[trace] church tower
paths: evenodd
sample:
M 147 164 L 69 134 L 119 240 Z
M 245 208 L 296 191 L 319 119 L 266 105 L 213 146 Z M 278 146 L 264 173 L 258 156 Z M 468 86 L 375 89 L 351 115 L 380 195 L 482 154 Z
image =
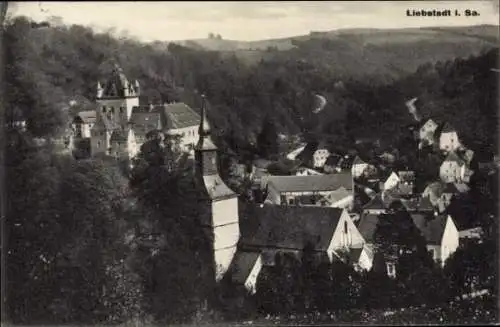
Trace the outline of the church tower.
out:
M 207 117 L 205 99 L 203 95 L 203 100 L 200 124 L 199 129 L 199 141 L 195 148 L 195 176 L 197 183 L 203 191 L 207 210 L 207 214 L 200 219 L 203 227 L 211 242 L 215 277 L 216 281 L 220 281 L 228 269 L 235 254 L 240 235 L 239 227 L 238 204 L 238 199 L 237 194 L 230 189 L 223 181 L 218 172 L 218 163 L 217 148 L 211 139 L 211 129 Z

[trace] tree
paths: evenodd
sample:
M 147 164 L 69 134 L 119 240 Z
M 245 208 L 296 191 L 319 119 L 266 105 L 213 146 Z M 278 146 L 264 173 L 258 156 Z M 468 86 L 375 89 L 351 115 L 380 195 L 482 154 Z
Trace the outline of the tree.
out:
M 278 132 L 274 121 L 271 116 L 267 116 L 263 122 L 262 128 L 257 138 L 257 143 L 258 149 L 262 157 L 269 158 L 277 155 L 279 147 L 278 142 Z

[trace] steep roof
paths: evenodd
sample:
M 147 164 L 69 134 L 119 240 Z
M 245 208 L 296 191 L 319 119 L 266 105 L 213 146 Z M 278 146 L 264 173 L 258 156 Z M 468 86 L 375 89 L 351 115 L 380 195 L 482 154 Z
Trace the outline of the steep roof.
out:
M 246 281 L 257 261 L 261 253 L 255 252 L 249 252 L 237 251 L 234 257 L 228 270 L 228 273 L 232 281 L 239 284 L 244 284 Z
M 380 219 L 379 220 L 379 215 L 373 214 L 365 214 L 367 215 L 362 215 L 362 216 L 358 225 L 358 229 L 361 234 L 367 243 L 372 243 L 375 241 L 374 237 L 376 229 Z
M 79 118 L 83 123 L 95 123 L 97 116 L 96 111 L 94 110 L 90 110 L 88 111 L 82 111 L 77 114 L 75 118 L 75 120 Z
M 108 80 L 104 83 L 103 92 L 104 97 L 126 97 L 126 91 L 124 90 L 129 90 L 130 94 L 138 92 L 137 86 L 129 82 L 124 73 L 122 68 L 117 65 L 115 65 Z
M 448 216 L 442 215 L 435 217 L 431 215 L 427 215 L 420 213 L 414 213 L 410 215 L 415 225 L 420 231 L 426 240 L 427 244 L 440 245 L 442 240 Z
M 352 190 L 352 176 L 348 171 L 343 173 L 324 175 L 302 176 L 270 176 L 268 179 L 268 183 L 272 185 L 278 192 L 296 192 L 319 191 L 332 191 L 343 187 L 348 190 Z
M 329 156 L 325 162 L 325 166 L 337 166 L 337 165 L 340 161 L 342 158 L 343 157 L 336 154 L 333 154 Z
M 203 180 L 205 188 L 205 191 L 212 200 L 222 199 L 226 198 L 235 197 L 238 195 L 227 186 L 218 174 L 217 175 L 203 176 Z
M 330 243 L 341 216 L 344 211 L 338 208 L 322 207 L 308 207 L 292 206 L 270 205 L 248 205 L 243 215 L 242 219 L 259 221 L 259 226 L 256 232 L 251 235 L 242 235 L 241 241 L 244 246 L 261 247 L 271 247 L 301 250 L 310 242 L 314 245 L 315 250 L 320 251 L 326 251 Z
M 446 183 L 445 185 L 442 193 L 450 193 L 454 194 L 459 193 L 459 191 L 455 185 L 454 183 Z

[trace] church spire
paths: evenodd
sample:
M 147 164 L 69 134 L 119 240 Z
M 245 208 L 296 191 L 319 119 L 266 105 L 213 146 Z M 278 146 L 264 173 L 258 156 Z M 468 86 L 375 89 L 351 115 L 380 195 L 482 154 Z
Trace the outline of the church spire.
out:
M 201 137 L 205 137 L 210 135 L 211 133 L 210 129 L 210 125 L 207 118 L 206 101 L 205 95 L 203 94 L 201 95 L 202 99 L 201 114 L 201 119 L 199 129 L 199 136 Z

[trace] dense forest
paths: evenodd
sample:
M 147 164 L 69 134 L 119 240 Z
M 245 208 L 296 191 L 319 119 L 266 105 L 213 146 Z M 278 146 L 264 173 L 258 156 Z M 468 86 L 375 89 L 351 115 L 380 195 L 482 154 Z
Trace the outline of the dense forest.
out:
M 113 60 L 119 61 L 128 76 L 141 82 L 144 102 L 184 101 L 196 108 L 200 107 L 199 93 L 206 93 L 218 144 L 238 159 L 255 156 L 272 157 L 280 148 L 276 143 L 279 133 L 294 135 L 301 133 L 307 141 L 326 141 L 333 145 L 349 148 L 358 137 L 380 137 L 390 144 L 401 144 L 411 119 L 403 102 L 417 95 L 422 113 L 453 123 L 471 148 L 496 151 L 497 77 L 490 69 L 497 66 L 498 49 L 488 49 L 473 57 L 431 62 L 393 81 L 373 71 L 365 76 L 339 75 L 338 70 L 295 58 L 303 49 L 281 52 L 250 65 L 233 54 L 196 49 L 170 44 L 167 49 L 93 32 L 90 28 L 37 23 L 22 17 L 8 21 L 4 27 L 6 100 L 6 121 L 25 117 L 28 125 L 27 133 L 7 129 L 5 179 L 8 220 L 6 224 L 6 312 L 10 321 L 21 323 L 107 323 L 136 321 L 177 322 L 203 320 L 216 316 L 210 300 L 215 293 L 205 261 L 207 245 L 195 217 L 199 216 L 198 195 L 188 160 L 179 160 L 180 154 L 162 147 L 158 138 L 142 146 L 135 168 L 131 171 L 106 158 L 78 161 L 56 149 L 50 142 L 40 147 L 39 139 L 57 138 L 64 134 L 72 115 L 80 110 L 93 108 L 96 83 L 108 74 Z M 482 286 L 496 293 L 494 276 L 493 239 L 467 252 L 457 252 L 447 265 L 453 273 L 444 278 L 423 255 L 399 263 L 404 272 L 419 268 L 422 275 L 404 274 L 394 283 L 377 274 L 359 275 L 343 264 L 313 268 L 306 263 L 286 262 L 261 274 L 257 294 L 248 298 L 243 309 L 229 311 L 247 317 L 269 314 L 343 311 L 359 307 L 374 309 L 396 307 L 395 301 L 406 306 L 418 306 L 437 294 L 436 301 L 451 301 L 458 295 L 471 291 L 480 275 Z M 483 310 L 489 303 L 473 306 L 460 302 L 435 314 L 437 319 L 490 319 L 494 314 Z M 328 101 L 324 109 L 315 115 L 316 94 L 322 94 Z M 349 294 L 350 301 L 339 304 L 344 294 Z M 479 264 L 475 258 L 484 258 L 490 265 Z M 335 48 L 335 42 L 325 41 L 324 46 Z M 456 269 L 472 262 L 470 270 Z

